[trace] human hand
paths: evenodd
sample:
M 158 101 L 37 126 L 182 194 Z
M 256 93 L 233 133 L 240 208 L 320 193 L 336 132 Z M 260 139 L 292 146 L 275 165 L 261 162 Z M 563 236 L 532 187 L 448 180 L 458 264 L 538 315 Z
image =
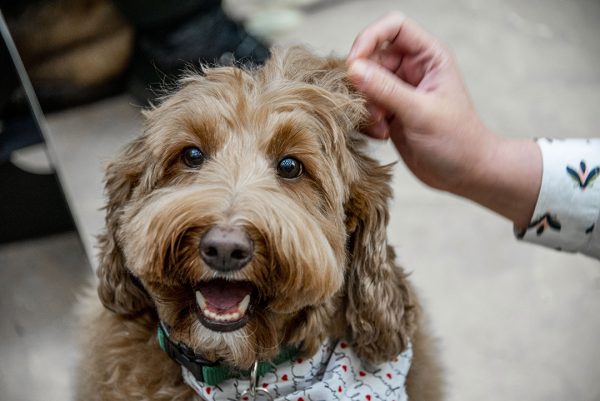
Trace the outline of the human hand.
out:
M 391 138 L 408 168 L 427 185 L 471 199 L 511 219 L 519 226 L 527 224 L 537 197 L 541 172 L 541 156 L 534 141 L 502 138 L 486 128 L 476 113 L 451 52 L 447 47 L 415 23 L 398 12 L 393 12 L 370 25 L 357 36 L 347 59 L 349 76 L 357 88 L 365 94 L 372 119 L 366 133 L 376 138 Z
M 376 138 L 391 138 L 406 164 L 417 177 L 432 187 L 452 191 L 465 184 L 469 174 L 476 170 L 497 138 L 487 130 L 476 114 L 450 50 L 416 24 L 399 13 L 394 12 L 370 25 L 357 36 L 348 58 L 350 80 L 366 95 L 371 116 L 371 123 L 367 130 L 370 135 Z

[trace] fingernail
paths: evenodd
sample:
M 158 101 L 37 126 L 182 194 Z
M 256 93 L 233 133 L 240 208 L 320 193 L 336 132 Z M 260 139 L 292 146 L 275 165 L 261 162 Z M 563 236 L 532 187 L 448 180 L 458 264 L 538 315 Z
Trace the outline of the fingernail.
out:
M 385 112 L 379 107 L 375 106 L 372 104 L 367 104 L 367 110 L 371 117 L 371 120 L 375 123 L 379 122 L 385 118 Z
M 362 60 L 355 60 L 350 66 L 348 72 L 350 76 L 356 79 L 360 83 L 366 83 L 369 81 L 371 73 L 370 74 L 370 69 L 366 62 Z
M 371 131 L 374 137 L 378 138 L 379 139 L 385 139 L 389 138 L 390 133 L 389 130 L 389 126 L 386 121 L 383 121 L 383 120 L 376 123 L 371 127 Z

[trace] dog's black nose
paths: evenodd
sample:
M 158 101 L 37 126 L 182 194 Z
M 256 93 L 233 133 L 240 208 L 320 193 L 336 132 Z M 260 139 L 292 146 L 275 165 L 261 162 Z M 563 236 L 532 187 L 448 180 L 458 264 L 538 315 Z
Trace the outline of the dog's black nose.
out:
M 243 228 L 236 226 L 214 226 L 205 233 L 200 242 L 200 254 L 205 263 L 213 269 L 224 272 L 229 272 L 238 270 L 242 268 L 252 259 L 253 253 L 253 243 Z

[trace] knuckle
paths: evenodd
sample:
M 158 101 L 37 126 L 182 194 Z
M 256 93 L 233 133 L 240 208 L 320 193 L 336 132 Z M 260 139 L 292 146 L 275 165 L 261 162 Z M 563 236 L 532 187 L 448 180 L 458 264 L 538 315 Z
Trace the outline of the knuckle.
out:
M 453 52 L 450 46 L 445 42 L 439 39 L 436 39 L 434 43 L 435 43 L 435 47 L 438 51 L 441 54 L 447 57 L 451 57 L 453 56 Z
M 449 63 L 453 63 L 454 55 L 452 50 L 449 45 L 437 39 L 436 39 L 433 44 L 430 51 L 434 62 L 442 65 Z

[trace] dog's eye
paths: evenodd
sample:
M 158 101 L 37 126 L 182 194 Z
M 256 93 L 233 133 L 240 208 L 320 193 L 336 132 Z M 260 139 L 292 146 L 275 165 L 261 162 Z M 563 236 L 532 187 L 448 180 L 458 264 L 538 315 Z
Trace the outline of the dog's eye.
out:
M 195 168 L 200 166 L 204 162 L 205 158 L 204 154 L 199 148 L 195 147 L 188 147 L 183 150 L 182 155 L 182 159 L 185 164 L 190 167 Z
M 303 168 L 302 164 L 297 160 L 291 157 L 285 157 L 279 161 L 277 168 L 277 172 L 282 178 L 291 179 L 299 177 L 302 174 Z

